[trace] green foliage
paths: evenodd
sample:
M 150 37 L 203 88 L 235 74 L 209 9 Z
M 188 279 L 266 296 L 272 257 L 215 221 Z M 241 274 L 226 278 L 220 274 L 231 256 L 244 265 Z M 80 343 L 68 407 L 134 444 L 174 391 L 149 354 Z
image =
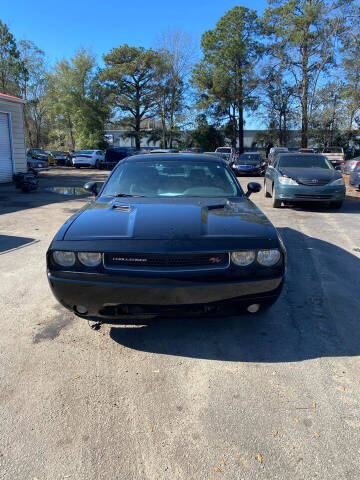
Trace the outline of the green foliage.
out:
M 27 73 L 25 65 L 21 60 L 19 51 L 14 37 L 6 24 L 2 23 L 0 19 L 0 92 L 3 93 L 15 95 L 20 95 L 20 90 L 19 83 L 21 79 L 26 77 Z
M 198 120 L 198 125 L 196 129 L 191 133 L 191 144 L 187 146 L 199 147 L 206 151 L 215 151 L 216 148 L 224 144 L 224 136 L 214 125 L 208 124 L 205 115 L 200 115 L 197 120 Z
M 100 148 L 105 147 L 104 134 L 105 124 L 109 117 L 108 92 L 99 81 L 95 66 L 95 57 L 89 52 L 81 49 L 70 61 L 62 60 L 55 65 L 54 71 L 48 78 L 48 106 L 51 119 L 53 125 L 52 132 L 53 141 L 73 149 Z
M 255 91 L 258 84 L 254 68 L 264 50 L 259 40 L 260 29 L 259 20 L 255 11 L 242 7 L 234 7 L 219 20 L 214 30 L 208 31 L 203 34 L 201 44 L 203 52 L 203 60 L 194 68 L 193 82 L 199 93 L 199 108 L 207 108 L 209 112 L 218 117 L 227 118 L 232 127 L 234 143 L 238 139 L 240 150 L 243 151 L 243 144 L 244 110 L 254 110 L 257 105 Z
M 156 95 L 159 78 L 159 70 L 162 64 L 162 59 L 159 53 L 151 49 L 147 50 L 142 47 L 132 47 L 128 45 L 123 46 L 113 49 L 110 53 L 104 56 L 104 60 L 106 67 L 101 73 L 101 79 L 111 91 L 111 102 L 114 107 L 132 118 L 131 126 L 133 130 L 136 143 L 136 148 L 140 149 L 140 142 L 141 138 L 145 133 L 142 129 L 141 122 L 148 116 L 152 116 L 156 105 Z

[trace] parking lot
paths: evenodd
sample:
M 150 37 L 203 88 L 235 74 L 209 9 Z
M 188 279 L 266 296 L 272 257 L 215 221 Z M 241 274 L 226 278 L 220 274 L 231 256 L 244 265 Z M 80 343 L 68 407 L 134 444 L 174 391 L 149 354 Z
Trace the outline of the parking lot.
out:
M 360 296 L 360 197 L 352 191 L 339 211 L 313 206 L 273 209 L 262 191 L 251 197 L 280 231 L 288 252 L 287 280 L 279 301 L 266 313 L 227 318 L 130 320 L 118 324 L 104 324 L 99 331 L 91 330 L 87 322 L 74 316 L 57 303 L 48 286 L 45 269 L 45 253 L 53 236 L 64 221 L 91 198 L 71 189 L 91 180 L 103 181 L 109 172 L 86 169 L 57 168 L 41 174 L 39 190 L 26 196 L 9 184 L 0 186 L 0 252 L 1 272 L 0 293 L 2 299 L 0 349 L 1 361 L 0 405 L 0 478 L 37 480 L 138 479 L 160 480 L 241 479 L 314 479 L 341 480 L 358 478 L 360 419 Z M 47 191 L 48 187 L 66 187 L 66 194 Z M 256 178 L 240 178 L 243 188 Z

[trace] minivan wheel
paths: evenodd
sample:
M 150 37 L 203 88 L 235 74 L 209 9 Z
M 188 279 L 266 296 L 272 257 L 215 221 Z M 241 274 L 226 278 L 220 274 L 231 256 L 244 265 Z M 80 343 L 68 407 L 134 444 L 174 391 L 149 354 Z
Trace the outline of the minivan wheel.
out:
M 80 165 L 75 165 L 75 168 L 80 169 Z
M 279 208 L 281 207 L 281 203 L 282 203 L 280 199 L 279 201 L 276 197 L 275 190 L 273 186 L 272 193 L 272 204 L 273 208 Z
M 99 160 L 96 160 L 95 167 L 96 169 L 100 169 L 100 164 Z
M 269 192 L 267 190 L 267 185 L 265 179 L 264 182 L 264 196 L 268 198 L 272 197 L 271 196 Z

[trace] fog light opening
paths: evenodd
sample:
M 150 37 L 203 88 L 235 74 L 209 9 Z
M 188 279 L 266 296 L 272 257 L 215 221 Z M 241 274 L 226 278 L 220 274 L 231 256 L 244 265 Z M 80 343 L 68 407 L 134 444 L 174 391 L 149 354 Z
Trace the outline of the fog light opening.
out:
M 258 304 L 252 304 L 247 307 L 247 311 L 250 313 L 257 313 L 259 311 L 260 307 L 260 305 Z
M 87 308 L 85 306 L 81 305 L 76 305 L 74 308 L 75 311 L 80 314 L 87 314 L 88 312 Z

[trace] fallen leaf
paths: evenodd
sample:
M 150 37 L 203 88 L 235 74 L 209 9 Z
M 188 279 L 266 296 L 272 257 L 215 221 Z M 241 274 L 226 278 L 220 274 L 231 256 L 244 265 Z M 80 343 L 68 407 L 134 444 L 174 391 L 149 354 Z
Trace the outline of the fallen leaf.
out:
M 46 362 L 43 362 L 43 365 L 46 365 Z
M 182 365 L 183 362 L 178 362 L 178 365 Z
M 153 430 L 155 429 L 151 428 L 149 430 L 151 433 L 155 431 Z
M 218 467 L 214 467 L 214 470 L 218 472 L 221 472 L 221 469 Z
M 77 375 L 78 376 L 74 376 L 74 379 L 77 379 L 81 377 Z
M 314 401 L 312 405 L 314 409 L 317 407 L 317 403 L 315 402 Z
M 278 434 L 278 430 L 275 430 L 274 432 L 274 436 L 277 436 Z
M 298 417 L 295 417 L 294 420 L 296 423 L 300 423 L 298 422 L 300 421 Z
M 221 459 L 220 463 L 225 464 L 225 460 L 223 459 Z
M 320 435 L 317 431 L 313 430 L 313 433 L 315 437 L 320 437 Z
M 345 386 L 342 386 L 341 389 L 343 391 L 347 390 L 346 389 Z
M 347 398 L 345 398 L 344 401 L 345 403 L 349 403 L 349 399 Z
M 259 453 L 258 452 L 257 457 L 258 461 L 261 463 L 263 463 L 263 456 Z
M 356 379 L 355 381 L 360 384 L 360 379 Z
M 153 373 L 158 373 L 161 371 L 159 370 L 153 370 Z

